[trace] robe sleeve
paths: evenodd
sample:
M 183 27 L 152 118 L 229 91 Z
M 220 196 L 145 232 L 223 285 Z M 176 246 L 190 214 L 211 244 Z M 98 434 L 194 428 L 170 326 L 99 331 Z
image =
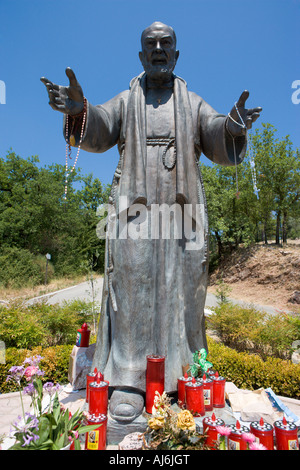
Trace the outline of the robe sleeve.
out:
M 82 149 L 89 152 L 98 153 L 103 153 L 118 143 L 121 137 L 123 125 L 124 109 L 126 97 L 126 92 L 123 92 L 102 105 L 93 105 L 87 101 L 87 110 L 86 121 L 81 146 Z M 75 118 L 69 117 L 68 138 L 72 132 L 72 128 L 74 124 L 75 148 L 79 145 L 82 120 L 82 116 L 78 117 L 75 116 Z M 64 118 L 63 132 L 66 140 L 66 117 Z
M 198 109 L 198 131 L 200 139 L 200 147 L 205 156 L 213 162 L 219 164 L 226 166 L 240 164 L 244 159 L 247 147 L 247 134 L 236 137 L 234 140 L 227 130 L 226 127 L 227 116 L 217 113 L 211 106 L 201 99 Z

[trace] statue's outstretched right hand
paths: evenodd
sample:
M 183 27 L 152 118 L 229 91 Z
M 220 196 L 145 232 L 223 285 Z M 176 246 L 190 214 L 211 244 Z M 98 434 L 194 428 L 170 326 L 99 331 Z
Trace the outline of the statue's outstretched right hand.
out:
M 69 86 L 66 87 L 57 85 L 53 83 L 45 77 L 42 77 L 41 80 L 43 82 L 47 89 L 49 97 L 49 104 L 53 109 L 61 112 L 65 114 L 74 115 L 79 114 L 83 110 L 84 104 L 84 97 L 82 89 L 76 78 L 75 74 L 71 68 L 66 68 L 66 74 L 69 79 Z

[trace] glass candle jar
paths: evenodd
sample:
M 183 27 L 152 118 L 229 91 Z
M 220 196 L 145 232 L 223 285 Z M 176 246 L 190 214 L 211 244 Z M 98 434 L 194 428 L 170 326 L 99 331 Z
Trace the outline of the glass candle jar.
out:
M 223 377 L 219 376 L 218 372 L 216 372 L 213 379 L 213 407 L 217 408 L 221 408 L 225 407 L 225 387 L 226 379 Z
M 213 409 L 213 380 L 204 374 L 202 378 L 203 382 L 203 386 L 204 400 L 205 411 L 212 411 Z
M 190 382 L 186 382 L 185 386 L 186 398 L 186 408 L 191 411 L 194 416 L 204 416 L 205 414 L 204 400 L 203 387 L 203 383 L 202 379 L 196 380 L 194 376 Z
M 155 355 L 147 355 L 146 382 L 146 403 L 145 408 L 147 413 L 152 414 L 152 410 L 154 403 L 155 393 L 157 390 L 161 396 L 164 391 L 165 375 L 165 356 Z
M 228 426 L 231 430 L 231 432 L 229 436 L 228 437 L 228 450 L 247 450 L 247 442 L 242 438 L 242 434 L 245 433 L 249 433 L 249 428 L 246 426 L 241 426 L 238 420 L 235 424 L 231 424 Z
M 293 422 L 289 421 L 288 422 L 284 416 L 283 419 L 275 421 L 274 424 L 276 440 L 276 446 L 277 450 L 299 450 L 298 434 L 298 430 L 297 425 Z
M 225 422 L 220 418 L 216 418 L 214 412 L 211 417 L 205 417 L 203 420 L 203 432 L 206 432 L 207 437 L 205 443 L 209 446 L 213 448 L 214 446 L 218 441 L 219 435 L 218 431 L 216 429 L 217 426 L 225 426 Z
M 92 415 L 104 414 L 107 415 L 108 405 L 108 382 L 101 380 L 101 373 L 97 373 L 96 381 L 90 383 L 89 386 L 88 405 L 89 403 L 89 413 Z
M 250 432 L 255 436 L 257 441 L 261 444 L 264 445 L 267 450 L 274 450 L 274 429 L 272 425 L 264 422 L 263 418 L 261 418 L 260 421 L 255 421 L 251 422 L 250 427 Z
M 182 377 L 178 378 L 177 382 L 178 398 L 178 406 L 182 408 L 185 408 L 186 406 L 186 397 L 185 386 L 187 382 L 192 380 L 192 377 L 189 377 L 186 372 L 185 375 Z
M 99 427 L 93 430 L 86 433 L 85 444 L 85 450 L 106 450 L 107 423 L 107 416 L 103 414 L 90 414 L 87 418 L 87 425 L 99 425 Z
M 97 373 L 98 373 L 97 368 L 95 368 L 94 371 L 89 374 L 86 375 L 86 402 L 88 402 L 89 388 L 89 384 L 95 381 Z M 104 378 L 102 374 L 101 376 L 101 380 L 105 379 Z

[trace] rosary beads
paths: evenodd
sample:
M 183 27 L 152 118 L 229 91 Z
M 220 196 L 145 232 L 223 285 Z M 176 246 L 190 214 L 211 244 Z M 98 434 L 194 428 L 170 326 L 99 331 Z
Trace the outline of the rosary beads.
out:
M 68 179 L 74 170 L 76 166 L 80 151 L 85 125 L 87 112 L 86 107 L 86 100 L 84 97 L 84 107 L 82 113 L 72 117 L 73 122 L 72 123 L 71 133 L 69 139 L 69 114 L 66 115 L 66 154 L 65 175 L 64 201 L 66 201 L 67 197 Z M 68 165 L 68 159 L 71 158 L 71 151 L 72 151 L 71 147 L 74 147 L 76 143 L 74 133 L 75 120 L 82 116 L 82 122 L 78 147 L 76 157 L 73 165 L 69 172 L 68 171 L 69 166 Z

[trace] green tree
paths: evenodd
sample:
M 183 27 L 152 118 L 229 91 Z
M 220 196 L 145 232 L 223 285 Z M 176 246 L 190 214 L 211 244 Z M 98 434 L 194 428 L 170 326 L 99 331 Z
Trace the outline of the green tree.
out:
M 280 230 L 282 226 L 282 239 L 285 243 L 287 239 L 288 218 L 295 214 L 296 205 L 300 197 L 300 170 L 299 149 L 293 150 L 289 135 L 281 140 L 275 137 L 276 130 L 271 124 L 263 124 L 261 130 L 257 129 L 253 139 L 253 147 L 257 168 L 259 175 L 260 196 L 259 205 L 261 220 L 265 225 L 265 234 L 267 231 L 267 224 L 274 215 L 276 219 L 276 243 L 280 244 Z
M 104 257 L 104 242 L 96 237 L 96 226 L 98 221 L 97 212 L 98 205 L 107 202 L 110 188 L 102 186 L 101 182 L 90 175 L 86 176 L 82 174 L 80 169 L 73 172 L 68 185 L 67 200 L 64 199 L 64 188 L 65 170 L 63 166 L 57 164 L 42 168 L 38 167 L 39 160 L 36 156 L 24 159 L 10 151 L 5 158 L 0 158 L 0 257 L 7 262 L 0 267 L 0 283 L 7 283 L 8 266 L 13 281 L 17 280 L 12 274 L 12 259 L 19 259 L 19 264 L 29 268 L 23 270 L 24 275 L 21 282 L 19 272 L 19 283 L 29 279 L 34 283 L 38 276 L 31 274 L 36 272 L 36 264 L 41 265 L 41 258 L 47 253 L 51 253 L 51 262 L 57 276 L 77 274 L 82 271 L 82 261 L 96 255 L 98 261 L 95 269 L 103 269 Z M 20 259 L 24 259 L 24 263 L 20 263 Z

